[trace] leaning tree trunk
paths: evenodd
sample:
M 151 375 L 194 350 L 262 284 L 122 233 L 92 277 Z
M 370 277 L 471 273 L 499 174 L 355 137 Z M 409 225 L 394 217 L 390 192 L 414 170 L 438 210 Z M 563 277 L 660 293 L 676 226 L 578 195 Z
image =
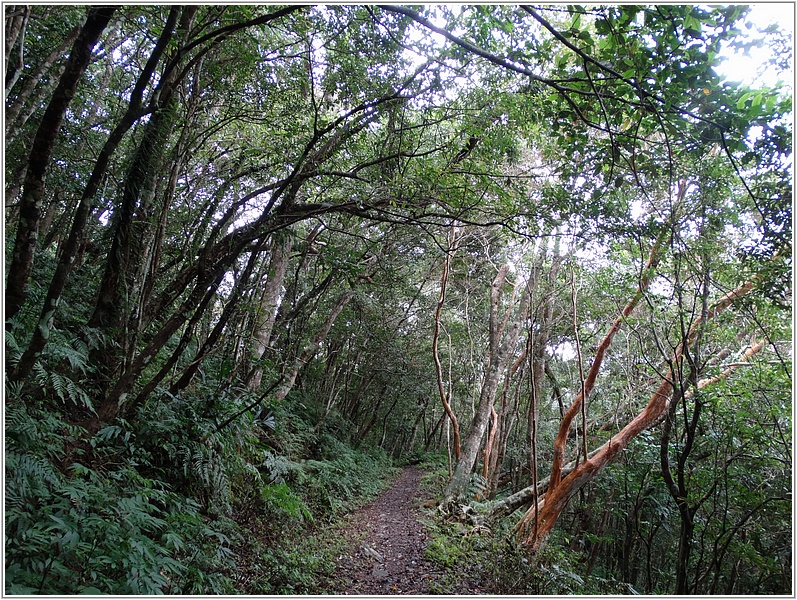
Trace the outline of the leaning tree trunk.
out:
M 338 316 L 354 296 L 354 292 L 350 290 L 341 295 L 336 304 L 332 309 L 323 325 L 312 340 L 292 362 L 285 370 L 283 376 L 283 382 L 277 389 L 275 393 L 275 402 L 282 402 L 294 386 L 298 374 L 302 367 L 312 359 L 325 339 Z
M 63 72 L 64 65 L 54 73 L 49 73 L 55 62 L 62 58 L 80 33 L 80 27 L 75 27 L 67 35 L 60 45 L 56 48 L 26 77 L 22 86 L 15 94 L 6 110 L 5 121 L 6 145 L 10 144 L 40 104 L 43 98 L 51 89 Z M 42 81 L 46 74 L 48 77 L 47 82 Z
M 142 241 L 139 237 L 147 234 L 153 214 L 156 185 L 160 178 L 165 159 L 164 155 L 174 128 L 179 118 L 178 113 L 177 85 L 184 75 L 178 71 L 176 63 L 172 62 L 162 75 L 154 94 L 157 98 L 151 107 L 154 112 L 144 128 L 143 137 L 136 150 L 123 184 L 121 202 L 115 207 L 112 219 L 115 223 L 112 242 L 93 313 L 89 321 L 89 327 L 100 327 L 112 330 L 120 327 L 126 319 L 130 306 L 129 293 L 136 284 L 134 280 L 141 264 L 146 259 L 139 250 Z M 196 14 L 196 7 L 186 7 L 181 14 L 179 28 L 187 33 Z
M 29 373 L 39 354 L 44 349 L 54 322 L 54 318 L 84 235 L 95 197 L 113 156 L 125 135 L 133 125 L 143 114 L 143 101 L 144 93 L 171 38 L 173 28 L 181 11 L 180 7 L 172 7 L 163 32 L 156 45 L 130 96 L 128 106 L 125 113 L 112 131 L 98 155 L 91 175 L 82 193 L 75 211 L 69 235 L 59 250 L 59 258 L 46 295 L 39 322 L 28 345 L 12 375 L 13 378 L 22 379 Z
M 262 359 L 271 341 L 271 336 L 280 302 L 280 297 L 292 246 L 292 239 L 290 235 L 276 234 L 271 241 L 270 255 L 266 281 L 257 316 L 256 329 L 254 333 L 254 346 L 251 357 L 254 364 L 247 378 L 246 385 L 251 391 L 259 388 L 263 373 Z
M 540 413 L 540 401 L 543 395 L 543 383 L 547 361 L 545 352 L 552 326 L 555 284 L 563 258 L 560 254 L 559 238 L 555 237 L 551 265 L 547 275 L 547 285 L 543 296 L 534 310 L 529 312 L 533 320 L 529 324 L 527 350 L 529 365 L 530 394 L 527 419 L 527 438 L 529 449 L 528 464 L 531 486 L 536 488 L 539 477 L 538 472 L 538 429 Z M 543 252 L 538 264 L 534 270 L 531 282 L 530 297 L 540 287 L 539 278 L 547 252 Z M 534 494 L 535 510 L 540 497 Z M 537 332 L 534 332 L 534 321 L 537 321 Z
M 669 408 L 673 385 L 674 370 L 678 369 L 683 359 L 684 348 L 692 343 L 705 323 L 726 309 L 733 303 L 750 292 L 754 286 L 754 281 L 749 281 L 719 299 L 704 317 L 697 317 L 691 325 L 685 340 L 676 349 L 671 361 L 672 367 L 644 409 L 618 433 L 571 472 L 566 478 L 562 478 L 562 469 L 558 470 L 560 476 L 555 483 L 552 476 L 545 498 L 539 505 L 539 514 L 536 520 L 536 530 L 529 534 L 534 518 L 534 511 L 528 511 L 519 524 L 519 533 L 526 536 L 522 544 L 535 553 L 543 546 L 570 498 L 584 485 L 593 480 L 596 475 L 622 452 L 632 440 L 658 420 Z M 748 359 L 760 350 L 762 346 L 753 346 L 744 353 L 744 360 Z
M 637 291 L 623 309 L 598 346 L 591 366 L 586 377 L 582 382 L 581 388 L 572 404 L 565 413 L 553 445 L 553 458 L 549 477 L 550 481 L 544 502 L 540 504 L 536 497 L 534 509 L 527 513 L 519 525 L 520 535 L 528 535 L 528 540 L 524 543 L 532 545 L 535 551 L 539 548 L 537 540 L 541 542 L 547 538 L 555 522 L 550 524 L 548 529 L 543 528 L 543 506 L 547 507 L 559 488 L 563 477 L 562 470 L 567 442 L 571 426 L 594 387 L 604 358 L 616 334 L 642 298 L 654 275 L 662 254 L 663 245 L 667 232 L 664 228 L 652 247 L 647 263 L 641 275 Z M 560 513 L 570 496 L 561 504 Z M 680 191 L 685 192 L 686 185 L 682 183 Z M 590 461 L 585 461 L 585 466 Z
M 6 12 L 5 71 L 5 97 L 7 97 L 21 75 L 25 64 L 24 50 L 25 46 L 25 32 L 32 8 L 28 5 L 22 5 L 20 14 L 18 7 L 10 6 Z M 11 52 L 19 40 L 17 56 L 15 61 L 11 61 Z
M 484 510 L 490 520 L 497 520 L 529 505 L 534 501 L 535 497 L 542 497 L 549 488 L 550 477 L 543 478 L 535 485 L 530 485 L 507 497 L 493 503 Z M 728 378 L 736 370 L 764 348 L 765 342 L 759 342 L 748 348 L 740 359 L 717 375 L 709 378 L 703 379 L 698 382 L 697 389 L 699 390 Z M 612 443 L 612 440 L 590 452 L 588 456 L 590 460 L 607 450 Z M 562 467 L 562 477 L 567 477 L 577 466 L 576 461 L 572 461 Z M 666 413 L 662 413 L 658 418 L 651 420 L 648 429 L 654 427 L 660 423 Z M 688 389 L 685 394 L 686 399 L 694 393 L 694 389 Z M 523 526 L 520 522 L 518 529 Z
M 64 72 L 42 117 L 31 148 L 22 196 L 20 200 L 19 218 L 13 252 L 6 283 L 5 317 L 7 321 L 16 315 L 27 299 L 29 282 L 32 271 L 45 192 L 45 177 L 65 113 L 76 92 L 78 84 L 89 64 L 94 46 L 116 10 L 116 6 L 90 7 L 86 22 L 74 43 Z

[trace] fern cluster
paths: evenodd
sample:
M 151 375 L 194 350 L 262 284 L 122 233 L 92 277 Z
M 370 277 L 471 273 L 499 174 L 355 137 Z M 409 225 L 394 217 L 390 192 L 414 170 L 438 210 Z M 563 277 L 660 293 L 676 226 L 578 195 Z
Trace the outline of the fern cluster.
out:
M 199 503 L 174 492 L 166 482 L 142 476 L 138 469 L 145 455 L 137 451 L 135 437 L 119 426 L 106 427 L 86 444 L 87 432 L 67 424 L 53 412 L 15 404 L 6 413 L 6 594 L 100 594 L 223 593 L 231 590 L 228 580 L 217 571 L 231 564 L 230 542 L 226 528 L 203 517 Z
M 76 407 L 82 415 L 92 411 L 88 355 L 102 342 L 83 335 L 84 342 L 58 340 L 34 367 L 33 375 L 39 388 L 34 398 L 20 386 L 6 385 L 6 594 L 231 594 L 243 587 L 241 557 L 250 568 L 251 589 L 264 593 L 312 589 L 312 570 L 321 567 L 311 548 L 301 557 L 294 550 L 316 528 L 378 493 L 391 469 L 391 461 L 383 450 L 356 450 L 348 437 L 348 424 L 333 415 L 320 427 L 312 400 L 296 396 L 278 407 L 254 406 L 246 393 L 217 392 L 225 386 L 207 377 L 179 397 L 160 390 L 132 414 L 109 423 L 93 434 L 69 421 Z M 252 545 L 263 549 L 256 557 L 248 556 Z M 292 583 L 291 576 L 304 573 Z
M 375 496 L 383 488 L 385 475 L 390 471 L 388 457 L 377 451 L 370 453 L 355 450 L 331 437 L 326 442 L 337 448 L 336 457 L 323 460 L 310 459 L 302 461 L 292 477 L 297 488 L 301 489 L 310 502 L 330 518 L 352 508 L 363 499 Z

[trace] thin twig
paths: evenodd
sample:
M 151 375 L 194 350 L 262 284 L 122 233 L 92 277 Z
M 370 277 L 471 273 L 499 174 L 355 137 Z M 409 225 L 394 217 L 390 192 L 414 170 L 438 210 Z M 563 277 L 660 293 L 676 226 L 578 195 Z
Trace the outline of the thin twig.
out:
M 586 406 L 585 379 L 583 367 L 581 347 L 578 330 L 577 307 L 577 294 L 575 282 L 575 269 L 571 265 L 571 294 L 574 334 L 575 343 L 576 345 L 577 361 L 579 372 L 581 396 L 582 397 L 581 408 L 582 425 L 581 448 L 585 461 L 588 455 L 586 441 Z

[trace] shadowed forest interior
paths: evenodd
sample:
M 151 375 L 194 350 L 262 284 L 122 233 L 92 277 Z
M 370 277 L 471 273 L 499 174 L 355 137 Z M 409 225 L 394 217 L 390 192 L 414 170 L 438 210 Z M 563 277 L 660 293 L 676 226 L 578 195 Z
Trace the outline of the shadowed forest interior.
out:
M 422 554 L 439 571 L 425 593 L 461 593 L 462 577 L 490 594 L 787 594 L 792 592 L 792 38 L 776 26 L 758 27 L 748 6 L 636 5 L 186 5 L 5 5 L 5 594 L 321 594 L 337 591 L 335 558 L 347 553 L 340 519 L 383 493 L 408 465 L 423 471 L 416 508 L 429 541 Z M 760 68 L 782 82 L 733 81 L 716 73 L 729 51 L 771 50 Z

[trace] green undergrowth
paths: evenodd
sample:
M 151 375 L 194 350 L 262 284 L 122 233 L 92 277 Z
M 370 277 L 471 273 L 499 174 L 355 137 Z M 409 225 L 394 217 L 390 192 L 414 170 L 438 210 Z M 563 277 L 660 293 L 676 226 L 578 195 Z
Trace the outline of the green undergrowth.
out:
M 436 505 L 425 509 L 422 521 L 431 537 L 426 549 L 426 557 L 444 570 L 444 575 L 432 584 L 430 591 L 435 594 L 456 595 L 467 589 L 472 593 L 506 595 L 626 595 L 636 593 L 622 582 L 585 574 L 581 556 L 569 550 L 567 542 L 559 531 L 554 531 L 544 548 L 534 560 L 518 544 L 512 531 L 513 519 L 504 519 L 497 523 L 484 521 L 479 512 L 480 503 L 472 501 L 444 510 Z M 420 484 L 423 495 L 440 500 L 448 480 L 448 473 L 445 455 L 430 458 L 426 465 L 427 471 Z M 478 477 L 474 477 L 470 488 L 474 495 L 482 489 Z
M 302 405 L 291 399 L 278 409 L 248 411 L 222 428 L 226 416 L 241 410 L 232 403 L 224 414 L 208 416 L 204 397 L 165 397 L 144 406 L 128 420 L 118 420 L 91 435 L 55 406 L 11 393 L 6 411 L 5 594 L 80 594 L 145 595 L 166 594 L 310 594 L 322 576 L 333 568 L 334 545 L 322 535 L 340 516 L 378 494 L 395 471 L 388 456 L 380 450 L 356 449 L 346 435 L 346 424 L 330 419 L 323 428 L 316 427 Z
M 321 442 L 326 458 L 301 460 L 291 465 L 281 482 L 268 485 L 263 489 L 264 511 L 255 519 L 246 546 L 239 550 L 249 561 L 239 573 L 240 580 L 236 586 L 239 592 L 253 595 L 272 594 L 319 594 L 335 571 L 335 557 L 346 551 L 346 540 L 334 534 L 345 514 L 376 497 L 389 483 L 396 471 L 384 452 L 357 450 L 331 436 Z
M 579 563 L 579 556 L 569 552 L 555 532 L 534 562 L 515 542 L 508 525 L 485 526 L 442 517 L 438 514 L 428 516 L 424 521 L 431 538 L 426 550 L 427 559 L 444 569 L 444 575 L 436 581 L 430 592 L 437 594 L 458 594 L 463 587 L 483 594 L 518 595 L 598 595 L 613 594 L 626 595 L 634 592 L 622 582 L 584 575 L 583 565 Z
M 442 492 L 448 480 L 447 455 L 442 452 L 427 452 L 416 455 L 417 467 L 421 469 L 425 472 L 420 480 L 419 493 L 421 497 L 431 499 L 438 499 L 442 497 Z

